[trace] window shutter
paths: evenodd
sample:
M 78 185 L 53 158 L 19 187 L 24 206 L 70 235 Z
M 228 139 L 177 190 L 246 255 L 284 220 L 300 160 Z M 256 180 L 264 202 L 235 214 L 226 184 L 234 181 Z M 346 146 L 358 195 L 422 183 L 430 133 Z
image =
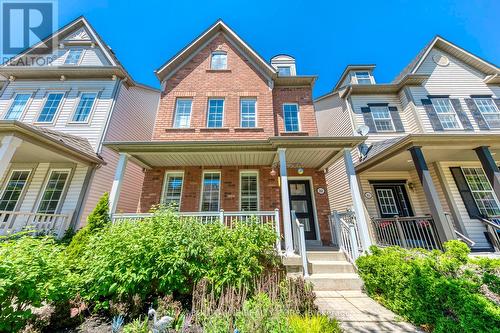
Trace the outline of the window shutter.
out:
M 369 107 L 361 107 L 361 110 L 362 112 L 365 125 L 369 127 L 369 133 L 375 133 L 377 132 L 371 111 Z
M 453 176 L 458 189 L 467 211 L 470 218 L 475 218 L 478 216 L 482 216 L 476 204 L 472 194 L 460 167 L 450 167 L 450 170 Z
M 399 113 L 397 107 L 393 107 L 389 106 L 388 108 L 390 112 L 391 117 L 393 121 L 396 133 L 397 132 L 404 132 L 404 127 Z
M 459 119 L 463 126 L 464 130 L 473 130 L 472 124 L 471 123 L 467 115 L 463 109 L 460 103 L 459 99 L 450 99 L 451 104 L 452 104 Z
M 465 100 L 466 104 L 469 109 L 479 128 L 480 129 L 484 130 L 488 130 L 489 128 L 488 124 L 487 123 L 483 117 L 475 102 L 472 98 L 466 98 Z
M 422 99 L 421 101 L 424 108 L 427 114 L 432 126 L 435 132 L 436 131 L 442 131 L 444 130 L 436 112 L 435 112 L 434 108 L 430 99 Z

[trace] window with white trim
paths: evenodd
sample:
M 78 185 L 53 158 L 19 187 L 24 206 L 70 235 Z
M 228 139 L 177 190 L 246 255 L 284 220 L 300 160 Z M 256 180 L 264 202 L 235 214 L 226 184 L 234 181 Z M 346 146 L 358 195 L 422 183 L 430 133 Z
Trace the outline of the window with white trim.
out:
M 52 170 L 51 172 L 38 207 L 38 213 L 48 214 L 52 214 L 56 213 L 60 203 L 67 181 L 69 177 L 69 170 Z
M 173 128 L 188 128 L 190 127 L 190 123 L 192 106 L 192 99 L 177 99 L 176 102 L 176 106 L 174 124 Z
M 388 214 L 398 215 L 399 213 L 393 191 L 389 189 L 376 189 L 378 199 L 380 208 L 382 214 L 385 214 L 390 215 Z
M 184 174 L 181 172 L 166 172 L 163 193 L 163 199 L 162 203 L 165 205 L 170 206 L 178 210 L 180 209 Z
M 498 200 L 495 195 L 493 189 L 482 168 L 477 167 L 475 168 L 462 168 L 463 173 L 469 187 L 479 210 L 483 215 L 488 216 L 500 216 L 500 206 Z
M 297 104 L 283 104 L 283 111 L 285 127 L 285 131 L 288 132 L 296 132 L 300 131 L 299 118 L 299 109 Z
M 221 178 L 219 172 L 205 172 L 203 175 L 201 208 L 201 211 L 219 211 L 220 190 Z
M 491 98 L 473 98 L 476 105 L 490 128 L 500 128 L 500 112 L 494 102 Z
M 31 170 L 13 170 L 10 175 L 9 179 L 3 191 L 2 195 L 0 199 L 0 211 L 13 211 L 15 210 L 20 197 L 24 189 L 29 177 Z
M 291 76 L 291 67 L 289 66 L 278 66 L 277 68 L 278 72 L 278 76 Z
M 247 128 L 251 128 L 256 127 L 256 99 L 245 98 L 240 100 L 240 109 L 241 127 Z
M 392 131 L 394 131 L 394 126 L 390 112 L 388 107 L 386 106 L 371 106 L 370 109 L 375 125 L 377 132 Z
M 211 59 L 211 69 L 214 70 L 223 70 L 227 69 L 227 53 L 223 51 L 214 51 L 216 52 L 212 52 Z
M 369 72 L 364 71 L 362 72 L 355 72 L 355 75 L 357 84 L 363 85 L 367 85 L 372 84 L 371 78 Z
M 19 120 L 24 111 L 29 100 L 31 96 L 31 94 L 17 94 L 4 117 L 5 120 Z
M 75 122 L 87 122 L 88 120 L 94 104 L 97 97 L 97 93 L 82 93 L 80 97 L 79 103 L 73 116 L 72 121 Z
M 431 100 L 435 111 L 442 125 L 443 129 L 460 129 L 461 127 L 459 122 L 457 118 L 457 115 L 452 105 L 450 100 L 447 98 L 432 98 Z
M 37 122 L 44 122 L 51 123 L 54 119 L 56 113 L 59 108 L 60 105 L 64 95 L 63 93 L 50 93 L 47 97 L 45 104 L 37 119 Z
M 207 128 L 218 128 L 223 127 L 224 102 L 224 99 L 209 99 L 208 104 Z
M 258 211 L 259 207 L 258 179 L 258 172 L 254 171 L 245 171 L 240 173 L 240 207 L 241 211 Z
M 83 54 L 83 49 L 81 48 L 73 48 L 69 50 L 64 63 L 66 65 L 78 65 L 80 61 Z

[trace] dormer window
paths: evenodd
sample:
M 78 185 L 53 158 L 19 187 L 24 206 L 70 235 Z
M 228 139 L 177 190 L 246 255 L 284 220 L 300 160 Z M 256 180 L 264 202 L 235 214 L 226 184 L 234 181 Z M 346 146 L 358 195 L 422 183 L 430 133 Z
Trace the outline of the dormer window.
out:
M 79 64 L 83 53 L 83 49 L 79 48 L 75 48 L 69 50 L 64 63 L 66 65 L 77 65 Z
M 357 84 L 366 85 L 372 84 L 370 73 L 365 71 L 361 71 L 363 72 L 355 72 L 356 82 Z
M 291 67 L 289 66 L 278 66 L 277 68 L 279 77 L 280 76 L 291 76 Z
M 222 51 L 214 51 L 216 52 L 212 52 L 211 59 L 211 69 L 214 70 L 226 70 L 227 68 L 227 53 Z

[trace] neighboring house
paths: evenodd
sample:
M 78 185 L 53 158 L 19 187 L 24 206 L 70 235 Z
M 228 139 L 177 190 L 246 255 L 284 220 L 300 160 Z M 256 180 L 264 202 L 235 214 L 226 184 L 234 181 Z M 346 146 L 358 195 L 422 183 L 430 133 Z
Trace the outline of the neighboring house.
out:
M 385 84 L 376 83 L 373 72 L 375 65 L 349 65 L 332 91 L 314 101 L 320 135 L 356 135 L 368 133 L 367 144 L 352 152 L 365 210 L 371 220 L 370 227 L 373 240 L 381 245 L 392 244 L 415 246 L 434 247 L 443 241 L 456 238 L 469 239 L 474 242 L 474 249 L 491 249 L 493 244 L 498 248 L 498 227 L 490 227 L 500 213 L 500 174 L 498 169 L 500 148 L 500 68 L 439 37 L 435 37 L 391 83 Z M 342 164 L 337 163 L 330 167 L 328 176 L 330 204 L 333 210 L 341 211 L 356 204 L 345 190 L 347 185 Z M 392 219 L 396 215 L 405 218 L 398 220 Z
M 105 137 L 115 140 L 150 139 L 159 98 L 159 91 L 135 83 L 110 49 L 82 16 L 59 30 L 42 42 L 34 46 L 0 67 L 0 75 L 9 80 L 0 82 L 3 86 L 0 95 L 0 135 L 2 143 L 0 150 L 0 234 L 12 232 L 29 225 L 39 229 L 54 229 L 60 234 L 70 225 L 74 228 L 78 228 L 103 194 L 110 191 L 118 155 L 101 145 Z M 136 211 L 139 196 L 137 189 L 141 187 L 144 174 L 139 166 L 131 164 L 127 174 L 126 190 L 117 208 L 126 211 Z M 43 52 L 40 46 L 45 44 L 54 46 Z M 36 59 L 53 59 L 50 63 Z
M 161 83 L 161 97 L 152 140 L 133 140 L 127 143 L 108 140 L 104 145 L 120 153 L 121 157 L 110 198 L 112 207 L 121 198 L 120 183 L 128 178 L 125 173 L 127 159 L 146 168 L 138 212 L 146 213 L 159 204 L 175 205 L 181 214 L 196 216 L 205 220 L 223 220 L 226 224 L 255 215 L 263 222 L 275 223 L 284 235 L 284 248 L 290 253 L 298 243 L 292 241 L 292 229 L 303 223 L 308 244 L 331 244 L 331 236 L 329 224 L 330 210 L 324 172 L 329 165 L 340 159 L 358 144 L 362 142 L 364 138 L 318 136 L 312 97 L 312 87 L 316 76 L 298 76 L 294 58 L 286 55 L 277 55 L 269 64 L 223 22 L 219 20 L 159 68 L 156 73 Z M 114 214 L 115 219 L 131 215 Z M 291 210 L 295 211 L 297 219 L 292 218 Z

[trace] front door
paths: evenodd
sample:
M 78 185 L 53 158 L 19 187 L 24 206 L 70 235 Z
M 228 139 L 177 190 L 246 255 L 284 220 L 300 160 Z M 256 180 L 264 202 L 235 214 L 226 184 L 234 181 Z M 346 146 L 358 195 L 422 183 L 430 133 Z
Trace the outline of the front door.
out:
M 305 236 L 306 240 L 317 240 L 314 214 L 311 193 L 310 182 L 307 180 L 289 180 L 289 187 L 290 209 L 294 210 L 299 221 L 304 224 Z
M 382 183 L 378 184 L 373 184 L 377 201 L 381 217 L 386 218 L 393 217 L 396 215 L 403 217 L 408 216 L 413 216 L 412 210 L 404 184 L 399 184 Z

